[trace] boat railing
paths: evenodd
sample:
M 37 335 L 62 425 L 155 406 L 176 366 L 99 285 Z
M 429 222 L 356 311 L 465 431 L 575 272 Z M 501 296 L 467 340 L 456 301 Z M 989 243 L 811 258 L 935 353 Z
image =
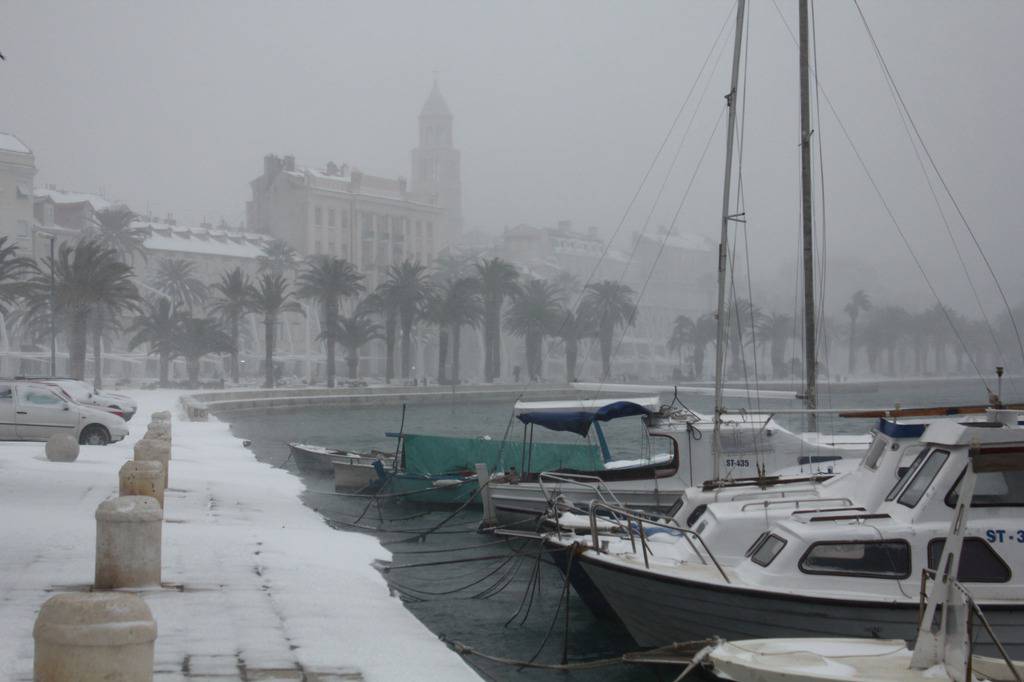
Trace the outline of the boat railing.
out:
M 561 484 L 583 488 L 591 491 L 598 500 L 606 504 L 613 504 L 618 507 L 624 506 L 615 495 L 600 478 L 592 475 L 549 472 L 541 472 L 538 476 L 538 484 L 549 506 L 561 495 L 561 488 L 551 492 L 545 486 L 545 482 L 552 484 Z
M 953 581 L 953 587 L 961 593 L 968 608 L 966 641 L 968 645 L 968 651 L 967 658 L 969 667 L 974 654 L 973 652 L 975 641 L 973 633 L 974 615 L 981 624 L 999 653 L 1008 670 L 1018 682 L 1024 681 L 1014 662 L 994 632 L 988 620 L 971 594 L 959 581 Z M 919 597 L 918 625 L 920 628 L 921 620 L 924 616 L 928 597 L 927 588 L 929 579 L 935 580 L 937 574 L 936 569 L 922 568 Z M 970 675 L 970 667 L 967 674 Z
M 800 489 L 782 491 L 762 490 L 746 493 L 741 493 L 725 500 L 737 502 L 745 500 L 786 499 L 788 500 L 797 495 L 806 494 L 814 494 L 815 488 L 804 488 Z
M 689 529 L 681 527 L 674 522 L 663 522 L 655 520 L 641 513 L 593 500 L 590 504 L 589 514 L 592 546 L 595 552 L 599 553 L 603 551 L 599 541 L 597 515 L 598 509 L 609 513 L 613 522 L 618 524 L 627 531 L 634 553 L 636 553 L 636 537 L 640 541 L 645 567 L 650 569 L 649 556 L 654 552 L 648 547 L 647 538 L 644 526 L 662 528 L 681 535 L 689 544 L 693 552 L 704 565 L 713 564 L 727 584 L 731 582 L 721 565 L 698 533 Z M 697 547 L 697 543 L 703 549 L 703 553 Z
M 801 503 L 805 504 L 812 503 L 818 504 L 823 503 L 840 503 L 849 506 L 853 506 L 853 502 L 850 498 L 844 497 L 827 498 L 767 499 L 753 502 L 749 502 L 741 506 L 741 511 L 746 511 L 750 508 L 765 508 L 783 505 L 792 505 L 797 509 L 801 509 Z

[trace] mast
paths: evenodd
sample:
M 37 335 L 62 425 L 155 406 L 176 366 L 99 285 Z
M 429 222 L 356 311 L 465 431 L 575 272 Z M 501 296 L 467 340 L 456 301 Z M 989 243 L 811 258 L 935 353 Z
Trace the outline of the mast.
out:
M 736 217 L 729 214 L 732 167 L 738 85 L 742 45 L 742 34 L 745 10 L 745 0 L 738 0 L 737 7 L 735 37 L 730 90 L 726 97 L 728 112 L 726 156 L 721 225 L 721 233 L 718 258 L 718 288 L 715 377 L 714 414 L 712 449 L 715 481 L 720 478 L 720 440 L 722 405 L 723 370 L 725 354 L 725 331 L 726 327 L 725 310 L 729 222 Z
M 808 0 L 799 0 L 799 36 L 801 135 L 802 230 L 804 309 L 804 340 L 806 385 L 804 393 L 805 406 L 809 411 L 817 408 L 817 394 L 816 329 L 815 325 L 813 251 L 813 218 L 811 168 L 811 133 L 808 21 Z M 817 416 L 813 411 L 808 413 L 807 428 L 812 432 L 817 430 Z

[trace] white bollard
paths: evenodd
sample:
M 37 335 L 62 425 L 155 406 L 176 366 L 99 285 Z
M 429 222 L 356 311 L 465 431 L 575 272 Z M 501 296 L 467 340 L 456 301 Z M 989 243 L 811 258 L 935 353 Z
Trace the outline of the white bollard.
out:
M 95 515 L 97 526 L 95 578 L 95 587 L 104 589 L 131 587 L 159 586 L 161 578 L 162 510 L 154 498 L 146 496 L 126 496 L 106 500 L 98 506 Z
M 144 682 L 153 680 L 154 649 L 157 627 L 149 608 L 139 596 L 129 593 L 66 593 L 53 596 L 43 604 L 35 622 L 33 633 L 35 644 L 34 682 Z
M 158 461 L 144 461 L 129 461 L 123 464 L 119 472 L 119 496 L 149 496 L 155 498 L 162 509 L 164 504 L 165 477 L 163 463 Z
M 50 436 L 46 442 L 45 449 L 46 456 L 49 461 L 60 462 L 72 462 L 77 459 L 80 450 L 78 441 L 70 434 L 63 433 Z
M 160 462 L 163 466 L 163 485 L 165 489 L 168 486 L 169 480 L 169 466 L 171 454 L 171 447 L 168 441 L 145 438 L 135 443 L 134 449 L 134 461 L 155 461 Z

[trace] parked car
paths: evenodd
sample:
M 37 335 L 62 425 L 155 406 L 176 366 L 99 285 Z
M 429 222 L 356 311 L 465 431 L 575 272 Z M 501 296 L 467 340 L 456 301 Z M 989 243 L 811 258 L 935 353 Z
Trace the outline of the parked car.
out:
M 66 397 L 56 387 L 40 383 L 24 381 L 0 381 L 0 440 L 46 441 L 51 436 L 58 433 L 70 433 L 82 444 L 102 445 L 121 440 L 128 435 L 128 428 L 124 419 L 108 411 L 79 403 Z
M 126 421 L 130 420 L 137 411 L 137 404 L 135 400 L 126 395 L 95 390 L 93 386 L 84 381 L 69 378 L 31 377 L 15 377 L 19 380 L 26 380 L 53 386 L 58 388 L 68 397 L 78 403 L 106 411 L 121 417 Z

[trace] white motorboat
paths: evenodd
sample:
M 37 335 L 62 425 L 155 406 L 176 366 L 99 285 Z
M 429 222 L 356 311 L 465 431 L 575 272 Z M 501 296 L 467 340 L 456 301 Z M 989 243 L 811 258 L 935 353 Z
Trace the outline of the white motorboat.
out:
M 375 463 L 379 462 L 386 469 L 391 469 L 395 456 L 377 451 L 363 453 L 310 444 L 293 442 L 289 444 L 291 456 L 301 470 L 309 473 L 335 477 L 335 489 L 342 490 L 360 488 L 369 484 L 378 477 Z
M 602 470 L 557 470 L 494 478 L 489 485 L 491 501 L 499 523 L 513 522 L 524 515 L 540 516 L 556 501 L 585 509 L 592 499 L 649 513 L 667 513 L 677 502 L 685 490 L 714 476 L 716 458 L 720 465 L 717 479 L 735 483 L 763 478 L 763 473 L 802 465 L 810 471 L 827 474 L 855 468 L 871 441 L 868 435 L 805 438 L 780 426 L 769 414 L 722 415 L 720 422 L 720 447 L 717 458 L 712 456 L 711 439 L 703 435 L 713 429 L 713 418 L 687 409 L 662 407 L 658 397 L 643 398 L 532 402 L 520 402 L 515 405 L 515 416 L 530 430 L 525 438 L 532 442 L 534 426 L 560 431 L 569 431 L 585 437 L 593 430 L 604 461 Z M 600 423 L 639 415 L 645 423 L 642 457 L 623 460 L 611 452 Z M 529 453 L 529 443 L 524 444 L 523 453 Z
M 874 485 L 888 488 L 887 494 L 874 506 L 857 503 L 836 507 L 788 508 L 785 514 L 766 513 L 756 536 L 740 557 L 718 557 L 714 546 L 722 544 L 710 524 L 701 533 L 673 524 L 659 524 L 668 532 L 652 532 L 651 522 L 629 512 L 619 512 L 631 532 L 629 538 L 602 537 L 577 550 L 572 562 L 643 647 L 719 636 L 734 639 L 820 635 L 911 640 L 916 633 L 918 581 L 913 577 L 936 563 L 973 447 L 988 456 L 1024 446 L 1024 431 L 1017 426 L 1017 412 L 993 411 L 989 423 L 936 422 L 927 427 L 921 439 L 922 448 L 904 475 L 888 487 L 880 477 Z M 980 474 L 960 574 L 1015 657 L 1024 657 L 1024 579 L 1014 570 L 1024 567 L 1024 525 L 1024 474 L 1017 472 L 987 472 Z M 991 641 L 980 635 L 978 648 L 987 655 L 993 654 Z M 752 525 L 751 514 L 730 526 Z M 730 524 L 723 524 L 718 537 L 725 537 Z
M 1001 644 L 996 644 L 999 658 L 974 656 L 974 631 L 976 620 L 994 644 L 999 642 L 999 633 L 991 631 L 987 620 L 970 593 L 956 577 L 963 562 L 968 513 L 973 503 L 979 475 L 1024 471 L 1024 446 L 993 448 L 973 448 L 959 486 L 959 494 L 937 566 L 943 568 L 925 574 L 931 581 L 926 607 L 921 609 L 916 643 L 912 648 L 902 640 L 809 637 L 805 638 L 748 640 L 720 643 L 701 652 L 715 675 L 724 680 L 756 680 L 760 682 L 822 682 L 840 680 L 890 680 L 904 682 L 943 680 L 1021 679 L 1021 664 L 1012 660 Z

